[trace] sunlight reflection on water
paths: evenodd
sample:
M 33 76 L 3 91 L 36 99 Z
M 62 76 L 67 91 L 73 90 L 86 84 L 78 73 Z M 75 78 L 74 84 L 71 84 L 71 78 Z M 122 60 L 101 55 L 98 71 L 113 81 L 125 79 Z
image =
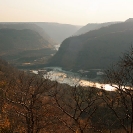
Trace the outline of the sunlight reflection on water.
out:
M 67 71 L 65 71 L 59 68 L 53 70 L 48 72 L 46 72 L 48 73 L 43 75 L 44 78 L 48 78 L 53 81 L 58 81 L 60 83 L 64 83 L 68 84 L 72 86 L 73 86 L 77 85 L 76 86 L 80 85 L 83 86 L 87 86 L 96 87 L 100 89 L 104 89 L 108 91 L 114 91 L 115 89 L 115 87 L 113 87 L 108 84 L 103 84 L 96 82 L 89 81 L 83 77 L 79 77 L 81 76 L 79 74 Z M 38 71 L 33 70 L 32 72 L 36 74 L 38 74 Z

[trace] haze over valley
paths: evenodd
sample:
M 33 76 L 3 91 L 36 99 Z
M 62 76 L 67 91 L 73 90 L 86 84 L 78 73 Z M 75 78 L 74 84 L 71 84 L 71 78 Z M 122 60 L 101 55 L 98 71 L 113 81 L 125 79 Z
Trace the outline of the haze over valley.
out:
M 132 31 L 133 23 L 133 19 L 130 18 L 123 22 L 118 21 L 114 22 L 111 22 L 88 24 L 84 26 L 80 26 L 65 24 L 53 23 L 43 22 L 39 22 L 11 23 L 13 22 L 0 23 L 0 42 L 1 57 L 17 67 L 23 69 L 41 69 L 44 67 L 60 67 L 65 70 L 70 70 L 76 72 L 84 71 L 88 71 L 91 69 L 99 69 L 103 70 L 109 68 L 113 64 L 114 64 L 118 61 L 120 56 L 127 50 L 131 47 L 133 40 L 133 29 Z M 89 72 L 87 75 L 89 76 Z
M 54 66 L 59 66 L 65 69 L 72 70 L 70 69 L 75 70 L 77 71 L 81 69 L 85 70 L 90 69 L 106 69 L 112 64 L 117 62 L 120 56 L 127 50 L 128 50 L 131 45 L 133 41 L 133 21 L 130 19 L 124 22 L 113 24 L 107 26 L 103 26 L 102 28 L 94 30 L 92 30 L 84 34 L 77 36 L 75 36 L 65 39 L 61 45 L 57 53 L 52 58 L 49 63 Z
M 133 7 L 133 0 L 105 0 L 82 0 L 27 0 L 11 0 L 0 0 L 0 133 L 133 133 Z

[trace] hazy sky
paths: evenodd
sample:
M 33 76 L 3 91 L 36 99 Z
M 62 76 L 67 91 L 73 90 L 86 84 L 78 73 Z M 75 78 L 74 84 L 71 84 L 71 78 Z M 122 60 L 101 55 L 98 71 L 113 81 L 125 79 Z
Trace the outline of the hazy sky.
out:
M 71 24 L 80 25 L 84 25 L 88 23 L 97 23 L 113 21 L 124 21 L 129 18 L 133 18 L 133 0 L 0 0 L 0 22 L 50 22 L 54 22 Z

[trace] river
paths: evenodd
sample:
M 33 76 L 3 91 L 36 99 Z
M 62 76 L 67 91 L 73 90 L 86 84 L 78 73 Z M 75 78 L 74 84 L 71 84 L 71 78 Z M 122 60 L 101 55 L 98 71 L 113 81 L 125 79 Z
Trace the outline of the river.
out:
M 62 70 L 62 68 L 58 67 L 45 67 L 44 69 L 38 70 L 31 70 L 33 73 L 38 74 L 40 73 L 43 74 L 44 79 L 45 78 L 47 78 L 53 81 L 58 81 L 60 83 L 64 83 L 68 84 L 72 86 L 73 86 L 77 85 L 76 86 L 80 85 L 83 86 L 87 86 L 96 87 L 100 89 L 101 88 L 102 88 L 108 91 L 113 91 L 116 89 L 112 87 L 108 84 L 103 84 L 102 77 L 104 73 L 103 73 L 101 69 L 90 69 L 90 70 L 86 72 L 82 71 L 82 73 L 77 72 L 77 73 L 69 71 Z M 91 78 L 88 78 L 86 74 L 87 73 L 92 72 L 92 71 L 96 73 L 95 77 Z

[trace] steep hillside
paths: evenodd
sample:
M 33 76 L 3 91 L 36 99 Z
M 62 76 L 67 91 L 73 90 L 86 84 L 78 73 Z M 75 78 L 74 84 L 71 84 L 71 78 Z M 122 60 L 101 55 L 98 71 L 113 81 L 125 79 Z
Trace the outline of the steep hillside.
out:
M 45 30 L 48 35 L 58 43 L 60 43 L 58 44 L 62 43 L 63 40 L 71 36 L 80 28 L 82 27 L 80 26 L 78 26 L 66 24 L 53 23 L 47 22 L 35 22 L 37 23 L 33 23 L 39 26 Z
M 27 29 L 23 30 L 6 29 L 0 29 L 0 52 L 2 53 L 6 51 L 9 52 L 9 51 L 22 50 L 37 49 L 50 47 L 50 46 L 47 41 L 42 38 L 37 32 L 30 30 Z
M 6 29 L 4 28 L 10 29 L 14 29 L 19 30 L 28 29 L 38 32 L 45 40 L 45 42 L 46 40 L 48 44 L 52 45 L 57 44 L 51 39 L 53 38 L 50 38 L 48 34 L 44 31 L 45 30 L 35 24 L 31 23 L 26 22 L 28 23 L 21 23 L 23 22 L 19 23 L 15 22 L 16 23 L 9 22 L 7 23 L 0 23 L 0 29 L 4 29 L 2 28 Z
M 11 63 L 21 65 L 20 63 L 30 63 L 32 62 L 32 65 L 41 63 L 45 63 L 46 59 L 47 58 L 48 58 L 52 55 L 50 54 L 55 54 L 55 51 L 51 45 L 37 32 L 32 30 L 26 29 L 22 30 L 8 29 L 0 29 L 0 57 L 1 57 L 5 59 Z M 37 62 L 33 62 L 34 60 Z M 39 62 L 37 61 L 38 59 L 39 61 Z M 42 59 L 41 61 L 39 60 Z
M 50 44 L 54 45 L 59 44 L 65 39 L 71 36 L 76 32 L 77 32 L 78 29 L 82 27 L 80 26 L 78 26 L 66 24 L 53 23 L 47 22 L 24 22 L 26 23 L 21 22 L 17 23 L 19 22 L 10 22 L 4 23 L 0 22 L 0 29 L 6 28 L 9 29 L 14 29 L 19 30 L 28 29 L 33 30 L 39 33 L 43 38 L 49 42 L 49 44 Z
M 112 24 L 119 23 L 117 22 L 108 22 L 106 23 L 90 23 L 80 28 L 75 34 L 75 35 L 79 35 L 84 34 L 92 30 L 94 30 L 99 29 L 99 28 L 108 26 Z
M 121 54 L 130 47 L 132 42 L 133 42 L 133 23 L 131 22 L 125 22 L 117 24 L 109 25 L 111 26 L 101 28 L 97 30 L 91 31 L 85 34 L 79 36 L 71 37 L 63 41 L 59 50 L 51 60 L 48 64 L 54 66 L 59 66 L 69 70 L 71 69 L 76 70 L 85 69 L 83 70 L 91 69 L 106 68 L 111 64 L 116 62 Z

